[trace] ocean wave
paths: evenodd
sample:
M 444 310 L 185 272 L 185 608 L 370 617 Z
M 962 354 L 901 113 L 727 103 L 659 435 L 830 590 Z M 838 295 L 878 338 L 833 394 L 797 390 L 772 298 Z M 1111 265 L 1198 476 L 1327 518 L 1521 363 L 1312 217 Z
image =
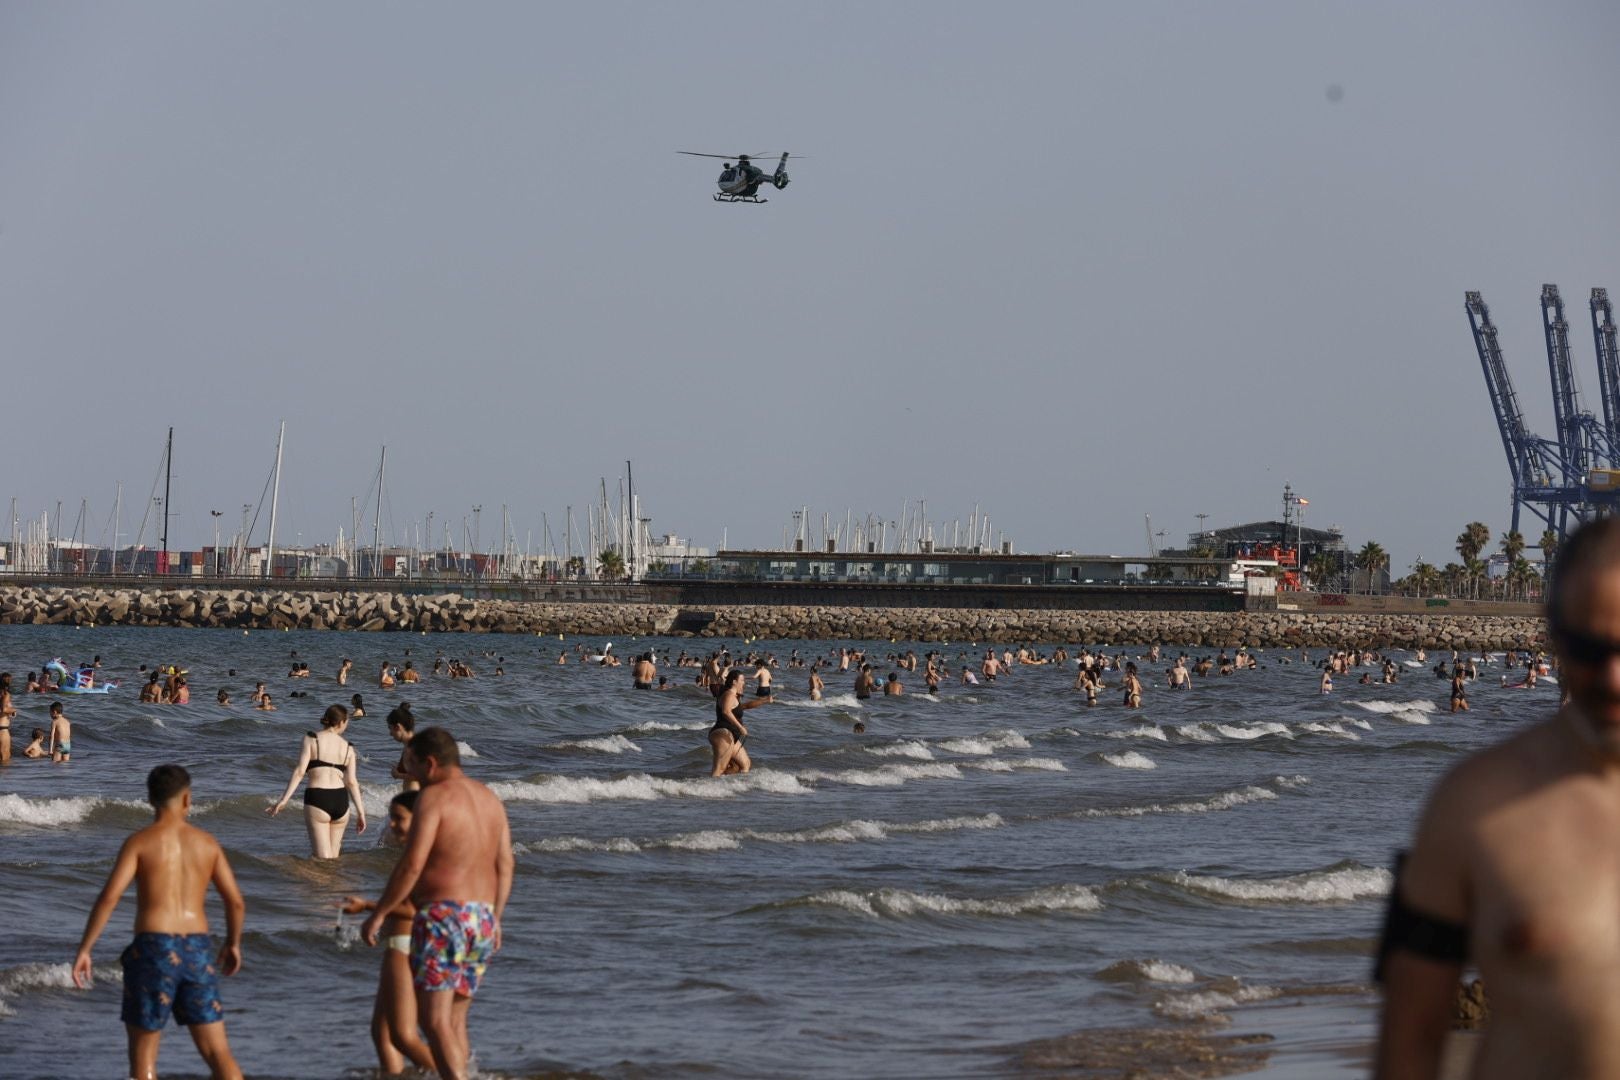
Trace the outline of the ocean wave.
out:
M 1376 699 L 1368 701 L 1358 701 L 1352 702 L 1355 706 L 1369 712 L 1385 714 L 1393 714 L 1410 712 L 1423 713 L 1432 713 L 1436 711 L 1436 703 L 1430 700 L 1422 699 L 1400 702 Z
M 608 780 L 587 777 L 549 776 L 536 781 L 495 781 L 488 786 L 498 797 L 507 801 L 575 804 L 612 800 L 650 801 L 670 797 L 685 797 L 714 799 L 731 798 L 748 792 L 763 792 L 775 794 L 804 794 L 812 791 L 791 775 L 771 770 L 759 770 L 736 776 L 677 780 L 636 773 Z
M 623 837 L 595 840 L 582 837 L 567 836 L 547 838 L 530 843 L 517 843 L 513 845 L 514 854 L 521 855 L 536 853 L 565 853 L 578 851 L 632 854 L 642 852 L 642 847 L 634 841 Z
M 117 807 L 139 810 L 149 810 L 148 804 L 138 801 L 85 796 L 53 798 L 30 798 L 15 794 L 0 795 L 0 824 L 16 824 L 47 827 L 80 824 L 102 807 Z
M 686 724 L 677 724 L 658 721 L 644 721 L 624 729 L 624 733 L 630 735 L 645 735 L 659 732 L 696 731 L 706 730 L 712 724 L 705 722 Z
M 1334 903 L 1360 899 L 1386 896 L 1393 885 L 1393 876 L 1388 870 L 1356 866 L 1342 866 L 1273 878 L 1226 878 L 1177 872 L 1162 880 L 1190 891 L 1219 898 L 1261 903 Z
M 1168 735 L 1163 729 L 1156 725 L 1146 724 L 1132 729 L 1104 732 L 1104 736 L 1110 738 L 1146 738 L 1158 741 L 1168 742 Z
M 705 851 L 734 850 L 741 847 L 741 840 L 729 830 L 703 830 L 697 832 L 682 834 L 663 841 L 662 845 L 676 850 Z
M 837 771 L 808 770 L 797 774 L 800 780 L 833 782 L 868 787 L 889 787 L 902 785 L 912 780 L 935 779 L 962 779 L 962 773 L 956 765 L 948 763 L 930 762 L 914 764 L 891 764 L 872 769 L 856 769 Z
M 983 736 L 972 736 L 947 739 L 936 743 L 937 748 L 949 753 L 972 756 L 987 756 L 999 749 L 1029 749 L 1030 743 L 1020 732 L 1009 730 L 986 732 Z
M 1117 982 L 1146 982 L 1180 984 L 1190 984 L 1198 980 L 1196 973 L 1187 967 L 1156 959 L 1146 960 L 1122 960 L 1108 966 L 1098 973 L 1098 977 L 1106 981 Z
M 1272 735 L 1291 740 L 1294 736 L 1285 724 L 1271 721 L 1246 722 L 1242 725 L 1234 724 L 1215 724 L 1215 730 L 1226 738 L 1245 741 L 1249 741 Z
M 857 709 L 863 708 L 863 703 L 852 693 L 854 692 L 824 695 L 821 701 L 814 701 L 807 698 L 786 699 L 773 701 L 772 707 L 828 708 Z
M 871 917 L 903 918 L 919 915 L 943 914 L 984 915 L 1003 917 L 1056 912 L 1096 912 L 1103 904 L 1092 889 L 1080 885 L 1058 885 L 1000 898 L 953 897 L 941 894 L 928 894 L 896 889 L 861 891 L 842 889 L 828 890 L 772 907 L 804 905 L 835 908 Z
M 889 757 L 902 757 L 917 760 L 934 760 L 934 754 L 926 746 L 919 742 L 907 740 L 902 742 L 873 746 L 862 747 L 864 752 L 878 756 Z
M 0 1017 L 15 1015 L 16 1000 L 42 990 L 74 990 L 71 965 L 67 963 L 39 963 L 35 962 L 0 970 Z M 117 965 L 92 966 L 92 981 L 114 982 L 122 979 L 122 967 Z
M 1339 722 L 1325 722 L 1311 721 L 1297 725 L 1298 730 L 1303 733 L 1330 735 L 1354 741 L 1359 741 L 1360 736 L 1345 730 Z
M 996 773 L 1008 773 L 1020 770 L 1047 771 L 1069 771 L 1060 761 L 1052 758 L 1025 758 L 1003 759 L 992 758 L 985 760 L 974 760 L 961 763 L 961 767 Z
M 1127 769 L 1144 770 L 1156 769 L 1157 765 L 1153 760 L 1135 751 L 1125 751 L 1118 753 L 1105 753 L 1100 755 L 1100 760 L 1115 767 Z
M 640 747 L 621 734 L 612 734 L 606 736 L 563 741 L 547 745 L 547 749 L 576 749 L 613 754 L 619 754 L 627 752 L 640 752 Z
M 1161 1015 L 1172 1019 L 1190 1021 L 1203 1021 L 1215 1018 L 1223 1012 L 1239 1005 L 1274 999 L 1282 995 L 1281 989 L 1264 985 L 1246 986 L 1238 984 L 1236 980 L 1227 980 L 1234 984 L 1230 988 L 1205 990 L 1167 995 L 1156 1004 L 1155 1009 Z
M 1007 823 L 999 814 L 988 814 L 906 822 L 858 819 L 786 831 L 752 830 L 712 830 L 666 838 L 645 838 L 638 841 L 624 837 L 599 839 L 571 836 L 555 837 L 514 845 L 517 854 L 540 853 L 595 852 L 633 854 L 659 848 L 682 850 L 731 850 L 746 842 L 782 844 L 813 843 L 848 843 L 880 841 L 893 835 L 922 834 L 999 828 Z
M 1205 729 L 1205 725 L 1199 724 L 1178 725 L 1174 730 L 1177 736 L 1191 742 L 1212 743 L 1217 743 L 1221 741 L 1219 736 Z
M 1093 807 L 1078 812 L 1072 816 L 1086 818 L 1135 817 L 1168 814 L 1218 812 L 1258 802 L 1278 800 L 1281 796 L 1273 788 L 1257 785 L 1247 786 L 1219 793 L 1204 799 L 1114 807 Z M 1300 776 L 1286 777 L 1278 776 L 1270 782 L 1275 788 L 1294 789 L 1308 784 L 1307 778 Z
M 461 757 L 477 758 L 480 756 L 473 747 L 468 743 L 458 740 L 456 744 Z

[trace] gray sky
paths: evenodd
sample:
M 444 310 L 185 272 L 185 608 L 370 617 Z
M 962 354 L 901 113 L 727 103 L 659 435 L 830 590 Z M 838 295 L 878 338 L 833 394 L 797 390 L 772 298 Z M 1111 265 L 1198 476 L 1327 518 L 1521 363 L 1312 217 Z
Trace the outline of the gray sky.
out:
M 1144 513 L 1178 543 L 1206 511 L 1213 526 L 1276 515 L 1285 479 L 1311 500 L 1308 525 L 1341 524 L 1353 545 L 1377 538 L 1402 570 L 1417 555 L 1443 563 L 1468 519 L 1507 528 L 1507 470 L 1461 306 L 1465 288 L 1485 292 L 1533 427 L 1552 429 L 1537 296 L 1543 280 L 1562 285 L 1587 408 L 1599 409 L 1586 302 L 1592 284 L 1620 290 L 1616 259 L 1620 9 L 1611 4 L 472 4 L 75 4 L 0 2 L 0 349 L 10 381 L 0 491 L 25 517 L 88 498 L 95 541 L 124 482 L 126 533 L 149 492 L 168 425 L 176 428 L 173 547 L 202 545 L 218 508 L 228 529 L 265 485 L 279 419 L 288 421 L 280 537 L 329 540 L 370 485 L 382 443 L 390 452 L 385 539 L 484 507 L 484 545 L 498 544 L 499 505 L 509 503 L 517 538 L 584 505 L 631 460 L 654 527 L 714 544 L 775 544 L 793 509 L 899 517 L 901 499 L 925 496 L 936 521 L 983 506 L 1022 550 L 1142 551 Z M 719 163 L 677 156 L 676 149 L 807 154 L 767 207 L 711 203 Z

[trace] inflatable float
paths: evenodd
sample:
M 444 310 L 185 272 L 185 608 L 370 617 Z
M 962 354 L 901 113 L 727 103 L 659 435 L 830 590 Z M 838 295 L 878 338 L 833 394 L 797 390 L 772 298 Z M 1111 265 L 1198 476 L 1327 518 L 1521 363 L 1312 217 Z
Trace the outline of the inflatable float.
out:
M 105 694 L 118 687 L 116 682 L 97 682 L 95 678 L 95 669 L 90 667 L 82 667 L 71 673 L 59 657 L 43 665 L 43 671 L 55 673 L 57 680 L 56 692 L 75 694 Z

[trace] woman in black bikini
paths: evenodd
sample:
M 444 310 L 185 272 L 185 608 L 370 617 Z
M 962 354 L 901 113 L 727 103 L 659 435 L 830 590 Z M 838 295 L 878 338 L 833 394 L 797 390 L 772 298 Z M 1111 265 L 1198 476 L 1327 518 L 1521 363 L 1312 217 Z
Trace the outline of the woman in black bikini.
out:
M 749 772 L 751 761 L 744 745 L 748 732 L 740 718 L 742 712 L 771 702 L 770 697 L 757 697 L 746 702 L 740 700 L 741 688 L 747 677 L 741 669 L 732 669 L 726 676 L 716 701 L 715 712 L 716 720 L 709 732 L 709 741 L 713 755 L 712 776 Z
M 308 774 L 308 784 L 304 795 L 306 825 L 308 829 L 313 858 L 336 858 L 340 855 L 343 836 L 347 826 L 351 802 L 358 818 L 358 832 L 365 833 L 366 821 L 357 778 L 357 761 L 354 747 L 342 736 L 349 722 L 349 713 L 343 706 L 333 705 L 326 710 L 321 719 L 322 731 L 307 733 L 302 741 L 299 759 L 288 785 L 280 800 L 265 811 L 272 816 L 278 814 L 290 800 L 300 781 Z

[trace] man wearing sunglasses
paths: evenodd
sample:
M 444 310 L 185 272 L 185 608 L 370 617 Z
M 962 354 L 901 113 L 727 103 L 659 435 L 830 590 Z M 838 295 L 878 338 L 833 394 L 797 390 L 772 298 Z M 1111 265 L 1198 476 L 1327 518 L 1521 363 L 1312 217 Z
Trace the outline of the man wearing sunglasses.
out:
M 1379 951 L 1379 976 L 1386 994 L 1377 1064 L 1381 1080 L 1436 1077 L 1458 982 L 1465 963 L 1479 969 L 1489 995 L 1492 1014 L 1471 1075 L 1479 1078 L 1620 1077 L 1620 517 L 1586 525 L 1561 546 L 1547 609 L 1549 641 L 1561 659 L 1560 678 L 1568 700 L 1558 712 L 1500 744 L 1466 759 L 1438 783 L 1423 814 L 1408 858 L 1400 868 Z

